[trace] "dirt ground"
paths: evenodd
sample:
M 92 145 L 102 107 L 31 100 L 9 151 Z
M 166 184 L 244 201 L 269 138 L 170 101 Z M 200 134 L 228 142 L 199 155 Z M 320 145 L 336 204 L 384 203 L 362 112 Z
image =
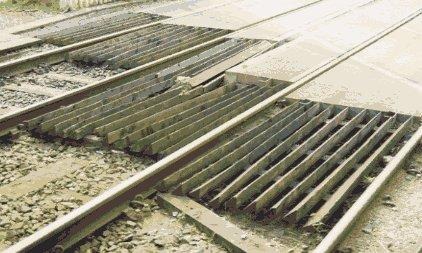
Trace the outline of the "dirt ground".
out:
M 39 19 L 45 18 L 54 15 L 54 14 L 41 11 L 33 10 L 15 10 L 8 8 L 4 7 L 6 8 L 0 8 L 0 30 L 11 27 L 17 25 L 33 21 Z
M 419 147 L 410 158 L 406 164 L 396 173 L 356 224 L 352 232 L 342 244 L 340 248 L 345 252 L 407 252 L 411 253 L 422 251 L 422 181 L 421 173 L 422 169 L 422 148 L 419 144 Z

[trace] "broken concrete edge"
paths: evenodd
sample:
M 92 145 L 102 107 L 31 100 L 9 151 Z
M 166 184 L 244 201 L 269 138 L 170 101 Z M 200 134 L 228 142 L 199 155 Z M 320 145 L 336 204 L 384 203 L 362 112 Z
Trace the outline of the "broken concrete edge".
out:
M 190 82 L 192 78 L 188 76 L 177 76 L 175 80 L 175 84 L 174 86 L 175 88 L 180 87 L 182 88 L 184 92 L 186 92 L 192 89 L 192 85 L 191 87 Z
M 164 57 L 148 63 L 98 81 L 71 91 L 66 92 L 58 96 L 50 98 L 13 112 L 0 116 L 0 131 L 14 126 L 28 119 L 41 115 L 42 113 L 49 112 L 76 100 L 74 97 L 83 96 L 89 92 L 102 88 L 107 85 L 111 85 L 116 81 L 136 74 L 181 56 L 186 55 L 195 51 L 218 43 L 224 40 L 224 36 L 212 40 Z M 26 71 L 35 65 L 47 62 L 51 64 L 60 62 L 65 60 L 67 56 L 67 53 L 63 53 L 63 48 L 50 51 L 47 55 L 41 54 L 27 57 L 2 64 L 0 62 L 0 74 L 15 72 L 23 72 L 22 70 Z
M 321 253 L 332 252 L 339 243 L 344 239 L 355 223 L 357 219 L 366 209 L 372 202 L 372 201 L 384 187 L 392 176 L 401 166 L 412 152 L 420 143 L 422 139 L 422 127 L 419 127 L 413 136 L 412 136 L 387 165 L 384 169 L 374 180 L 346 213 L 335 225 L 314 250 L 313 253 Z
M 250 46 L 243 50 L 211 67 L 192 77 L 187 81 L 193 88 L 200 85 L 216 76 L 217 76 L 225 72 L 226 70 L 238 65 L 247 60 L 270 50 L 275 48 L 278 43 L 272 43 L 265 40 L 255 45 Z
M 210 210 L 190 198 L 160 193 L 157 197 L 158 204 L 163 208 L 171 212 L 176 211 L 184 214 L 187 221 L 192 223 L 199 229 L 211 237 L 217 243 L 221 245 L 231 252 L 274 252 L 276 249 L 266 245 L 270 242 L 267 242 L 263 239 L 256 237 L 252 238 L 248 238 L 244 231 L 239 228 L 235 225 L 225 220 Z M 287 247 L 282 251 L 288 251 Z
M 260 86 L 271 85 L 282 85 L 286 87 L 293 83 L 288 81 L 275 79 L 259 76 L 257 76 L 249 74 L 240 73 L 236 72 L 231 72 L 230 70 L 225 72 L 224 81 L 224 82 L 228 84 L 239 83 L 245 85 L 256 85 Z
M 51 25 L 63 21 L 73 18 L 92 13 L 93 12 L 127 5 L 138 2 L 140 1 L 134 1 L 132 2 L 122 2 L 90 7 L 85 9 L 76 11 L 71 13 L 64 14 L 60 14 L 55 16 L 22 24 L 0 31 L 1 33 L 5 32 L 6 33 L 17 34 L 27 32 L 47 25 Z

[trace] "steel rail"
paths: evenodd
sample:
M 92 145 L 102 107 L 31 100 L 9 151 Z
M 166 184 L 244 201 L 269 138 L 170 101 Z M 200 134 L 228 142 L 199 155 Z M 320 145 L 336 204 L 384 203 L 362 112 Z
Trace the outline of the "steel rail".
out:
M 84 15 L 99 11 L 116 8 L 121 7 L 132 4 L 142 3 L 142 1 L 135 1 L 133 2 L 128 2 L 110 3 L 106 5 L 99 5 L 76 11 L 67 15 L 68 14 L 61 14 L 57 16 L 50 18 L 46 18 L 23 24 L 4 29 L 2 32 L 7 32 L 13 34 L 19 34 L 31 31 L 40 28 L 58 23 L 64 21 Z
M 131 69 L 121 73 L 102 80 L 65 93 L 62 95 L 48 99 L 2 116 L 0 118 L 0 136 L 7 134 L 7 130 L 16 126 L 26 120 L 36 117 L 65 105 L 72 103 L 89 96 L 98 91 L 103 90 L 111 86 L 115 82 L 128 77 L 145 70 L 149 69 L 166 62 L 188 54 L 201 49 L 211 46 L 228 38 L 228 34 L 214 39 L 184 50 L 137 67 Z M 283 12 L 259 21 L 241 27 L 236 31 L 230 34 L 231 35 L 242 32 L 242 31 L 251 27 L 278 17 L 285 14 L 299 10 L 313 4 L 323 1 L 324 0 L 317 0 L 312 2 Z M 52 57 L 57 57 L 57 54 L 53 54 Z M 0 75 L 1 73 L 1 63 L 0 65 Z
M 220 4 L 213 5 L 194 11 L 179 15 L 166 19 L 158 21 L 143 25 L 137 26 L 131 28 L 97 37 L 54 49 L 47 51 L 13 60 L 8 62 L 0 63 L 0 75 L 9 75 L 13 73 L 25 72 L 33 68 L 41 63 L 57 63 L 65 60 L 67 56 L 66 55 L 68 52 L 84 47 L 113 38 L 133 32 L 149 27 L 161 24 L 164 20 L 168 22 L 169 21 L 195 14 L 198 14 L 215 8 L 234 3 L 229 1 L 224 3 Z M 233 2 L 243 1 L 241 0 L 237 0 Z
M 296 37 L 297 36 L 302 32 L 310 28 L 323 23 L 348 13 L 375 1 L 377 0 L 362 0 L 351 6 L 345 7 L 345 8 L 328 14 L 316 20 L 312 20 L 306 23 L 301 25 L 297 28 L 289 30 L 280 36 L 278 36 L 271 40 L 283 42 L 284 41 L 289 41 Z
M 42 19 L 27 23 L 0 30 L 0 33 L 8 33 L 14 35 L 20 35 L 23 33 L 32 31 L 43 27 L 48 26 L 71 19 L 92 13 L 94 12 L 121 7 L 131 4 L 136 4 L 136 2 L 141 3 L 138 1 L 134 2 L 112 3 L 107 5 L 95 6 L 80 10 L 70 14 L 60 14 L 56 16 Z M 15 50 L 17 50 L 35 45 L 39 45 L 43 43 L 42 39 L 38 39 L 34 41 L 32 40 L 28 42 L 22 44 L 12 45 L 12 46 L 0 49 L 0 53 L 6 53 Z
M 369 206 L 372 201 L 386 184 L 391 177 L 404 162 L 411 153 L 418 145 L 422 137 L 422 127 L 419 127 L 418 129 L 411 138 L 399 151 L 394 157 L 368 187 L 344 215 L 335 225 L 314 250 L 313 253 L 325 253 L 332 252 L 347 234 L 353 226 L 358 218 L 365 210 Z
M 78 208 L 8 248 L 3 252 L 26 252 L 41 251 L 49 249 L 55 246 L 62 249 L 69 247 L 68 240 L 74 243 L 81 237 L 78 233 L 89 227 L 93 228 L 93 224 L 98 221 L 103 217 L 114 218 L 118 214 L 110 215 L 110 213 L 125 205 L 138 194 L 151 188 L 160 180 L 171 174 L 195 158 L 209 149 L 217 143 L 218 137 L 242 123 L 263 110 L 274 104 L 280 99 L 291 93 L 351 57 L 421 14 L 422 9 L 419 10 L 350 49 L 311 69 L 288 87 L 266 99 L 255 106 L 242 113 L 187 145 L 183 147 L 149 167 L 110 189 Z M 71 239 L 75 237 L 78 239 Z

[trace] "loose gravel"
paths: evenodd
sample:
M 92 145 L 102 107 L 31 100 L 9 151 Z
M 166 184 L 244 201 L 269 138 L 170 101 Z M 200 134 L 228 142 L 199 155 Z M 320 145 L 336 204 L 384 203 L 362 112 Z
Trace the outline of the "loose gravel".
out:
M 91 236 L 81 243 L 76 252 L 178 252 L 228 252 L 221 247 L 216 245 L 212 242 L 210 237 L 202 233 L 194 226 L 186 222 L 183 214 L 176 212 L 168 213 L 159 207 L 153 199 L 143 199 L 139 198 L 131 202 L 131 207 L 127 209 L 121 217 L 114 222 L 109 224 L 104 230 L 99 232 L 95 235 Z
M 341 244 L 339 248 L 341 252 L 407 252 L 411 253 L 416 252 L 421 252 L 422 248 L 421 240 L 422 230 L 422 147 L 418 147 L 415 151 L 391 179 L 361 216 L 347 238 Z
M 72 90 L 87 85 L 87 83 L 77 82 L 64 80 L 60 80 L 48 76 L 47 74 L 59 74 L 81 78 L 87 78 L 99 80 L 122 72 L 122 69 L 114 70 L 107 69 L 106 67 L 88 65 L 75 62 L 62 62 L 62 63 L 51 65 L 42 65 L 29 72 L 19 74 L 15 76 L 7 77 L 0 77 L 0 87 L 3 85 L 15 84 L 20 85 L 25 84 L 42 86 L 66 90 Z
M 45 43 L 40 45 L 28 47 L 23 49 L 16 50 L 8 52 L 3 55 L 0 56 L 0 62 L 4 62 L 14 60 L 19 58 L 28 56 L 43 52 L 57 48 L 57 46 L 50 44 Z
M 247 234 L 252 234 L 258 237 L 263 237 L 269 241 L 271 247 L 275 248 L 277 252 L 282 252 L 287 247 L 289 248 L 289 252 L 308 252 L 318 244 L 323 239 L 323 235 L 319 233 L 313 233 L 302 230 L 288 224 L 280 219 L 271 220 L 267 219 L 261 220 L 251 216 L 250 214 L 235 213 L 222 210 L 218 214 L 237 226 L 243 230 Z
M 46 166 L 63 160 L 72 158 L 86 162 L 86 166 L 51 182 L 18 198 L 13 198 L 0 195 L 0 246 L 7 247 L 71 211 L 105 190 L 151 165 L 154 161 L 150 159 L 131 156 L 118 151 L 108 150 L 103 150 L 93 147 L 75 147 L 52 141 L 48 142 L 34 138 L 28 135 L 23 135 L 8 144 L 0 144 L 0 155 L 1 187 L 6 187 L 10 183 L 36 170 L 41 170 Z M 147 252 L 226 252 L 222 248 L 212 243 L 210 238 L 185 222 L 182 215 L 175 212 L 170 214 L 159 208 L 153 199 L 143 199 L 139 197 L 131 202 L 130 206 L 119 219 L 110 224 L 102 231 L 89 237 L 76 248 L 76 252 L 129 252 L 134 251 Z
M 63 198 L 58 195 L 54 197 L 54 193 L 59 193 L 48 189 L 43 189 L 43 190 L 32 192 L 17 200 L 3 196 L 0 197 L 0 213 L 1 217 L 0 224 L 0 244 L 4 246 L 9 246 L 23 237 L 31 234 L 43 226 L 53 221 L 58 217 L 62 216 L 82 204 L 82 201 L 73 197 Z
M 59 90 L 68 91 L 79 88 L 98 80 L 114 75 L 123 71 L 124 70 L 110 70 L 104 67 L 98 66 L 91 66 L 77 63 L 63 62 L 58 64 L 47 66 L 41 66 L 29 72 L 10 77 L 0 77 L 0 108 L 4 109 L 11 106 L 20 107 L 24 107 L 44 100 L 48 98 L 47 96 L 33 94 L 25 92 L 8 90 L 1 87 L 3 86 L 8 85 L 34 85 L 58 89 Z M 80 78 L 88 78 L 91 80 L 87 82 L 72 81 L 51 77 L 46 74 L 60 74 Z
M 107 77 L 126 71 L 123 69 L 109 69 L 104 66 L 100 66 L 92 65 L 76 62 L 64 62 L 49 66 L 42 66 L 39 68 L 34 70 L 35 73 L 40 74 L 51 72 L 64 74 L 76 76 L 84 76 L 92 78 L 96 78 L 98 79 Z
M 30 105 L 44 100 L 48 98 L 47 96 L 38 95 L 24 92 L 7 90 L 3 88 L 2 89 L 0 85 L 0 108 L 4 109 L 10 106 L 19 107 L 25 107 Z
M 95 148 L 85 147 L 76 147 L 64 145 L 59 142 L 46 142 L 24 135 L 11 143 L 0 145 L 0 156 L 1 186 L 5 187 L 9 183 L 19 179 L 32 171 L 41 170 L 47 165 L 66 159 L 73 158 L 84 161 L 88 164 L 81 169 L 49 183 L 39 189 L 28 193 L 16 199 L 11 199 L 5 196 L 0 196 L 0 245 L 9 245 L 17 241 L 24 236 L 30 235 L 39 228 L 47 224 L 82 204 L 80 196 L 88 198 L 95 196 L 119 182 L 144 169 L 155 161 L 145 158 L 139 158 L 119 152 L 99 150 Z M 71 193 L 69 198 L 63 192 Z

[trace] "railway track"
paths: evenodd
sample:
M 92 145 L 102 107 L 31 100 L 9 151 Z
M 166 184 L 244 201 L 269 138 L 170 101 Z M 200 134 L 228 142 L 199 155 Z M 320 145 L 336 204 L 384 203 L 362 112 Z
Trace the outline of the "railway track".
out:
M 3 54 L 0 58 L 0 63 L 6 62 L 20 58 L 26 56 L 32 55 L 38 53 L 56 48 L 56 46 L 49 44 L 45 44 L 41 45 L 36 45 L 27 47 L 23 49 L 17 50 L 12 50 Z
M 73 39 L 76 42 L 103 35 L 126 28 L 136 27 L 145 24 L 164 18 L 157 15 L 145 13 L 140 13 L 140 10 L 145 10 L 150 8 L 155 5 L 147 2 L 149 1 L 141 1 L 143 2 L 124 3 L 120 3 L 94 7 L 37 21 L 5 29 L 5 37 L 0 44 L 0 52 L 5 53 L 7 57 L 1 57 L 0 62 L 8 60 L 16 59 L 20 56 L 36 55 L 37 53 L 49 51 L 54 48 L 53 44 L 57 47 L 67 43 L 72 44 L 68 41 Z M 110 22 L 115 15 L 119 21 L 120 29 L 116 29 L 116 26 L 103 27 L 100 22 Z M 63 38 L 58 41 L 57 38 Z
M 31 31 L 21 34 L 23 35 L 37 38 L 49 43 L 61 46 L 66 45 L 73 44 L 80 41 L 90 39 L 111 33 L 138 26 L 140 26 L 169 18 L 164 16 L 156 15 L 145 13 L 122 10 L 124 11 L 110 13 L 97 17 L 74 21 L 68 19 L 65 24 L 59 24 L 53 27 L 44 28 L 33 31 Z M 103 26 L 105 24 L 109 24 L 112 23 L 112 25 Z M 63 25 L 69 26 L 63 29 Z
M 122 30 L 120 26 L 105 27 L 100 24 L 97 19 L 107 19 L 107 14 L 96 17 L 91 21 L 88 16 L 89 22 L 80 29 L 79 24 L 80 20 L 75 20 L 75 24 L 67 29 L 65 29 L 61 32 L 55 31 L 54 27 L 56 23 L 45 28 L 39 28 L 34 30 L 30 29 L 17 32 L 18 34 L 24 32 L 30 32 L 32 36 L 38 36 L 43 37 L 45 43 L 51 40 L 60 45 L 66 45 L 50 50 L 44 51 L 40 53 L 33 54 L 20 58 L 0 63 L 0 73 L 3 75 L 8 75 L 20 73 L 28 71 L 41 64 L 54 64 L 64 61 L 68 58 L 68 54 L 73 51 L 88 46 L 115 38 L 118 42 L 120 36 L 133 33 L 132 34 L 136 35 L 136 31 L 146 30 L 150 27 L 154 27 L 161 24 L 165 21 L 170 22 L 179 18 L 195 14 L 199 14 L 211 9 L 230 4 L 224 1 L 223 3 L 212 5 L 189 12 L 173 17 L 158 17 L 152 14 L 136 12 L 136 16 L 141 16 L 141 22 L 130 23 L 129 28 Z M 121 13 L 123 16 L 131 15 L 130 11 Z M 12 52 L 19 54 L 19 50 Z M 40 39 L 40 43 L 44 41 Z M 302 7 L 300 4 L 298 8 Z M 74 43 L 70 42 L 78 41 Z
M 70 103 L 92 94 L 116 85 L 136 77 L 136 76 L 160 65 L 171 64 L 188 58 L 195 54 L 200 53 L 216 45 L 224 43 L 232 39 L 226 36 L 232 35 L 247 28 L 277 17 L 283 14 L 296 11 L 318 2 L 318 1 L 294 5 L 286 11 L 265 19 L 241 27 L 236 31 L 166 24 L 162 24 L 158 21 L 86 40 L 41 53 L 17 59 L 0 64 L 0 72 L 7 76 L 29 71 L 39 64 L 50 65 L 59 63 L 65 60 L 89 62 L 91 64 L 106 63 L 108 68 L 114 69 L 122 67 L 130 70 L 114 76 L 85 86 L 57 97 L 44 100 L 48 97 L 39 97 L 33 101 L 42 101 L 31 107 L 19 111 L 20 116 L 14 115 L 7 115 L 1 119 L 0 133 L 7 134 L 10 128 L 25 120 L 36 116 L 47 111 Z M 227 4 L 223 3 L 180 15 L 166 20 L 175 19 L 189 15 L 196 14 Z M 239 56 L 241 60 L 253 56 L 253 53 L 246 56 Z M 170 36 L 164 37 L 165 32 L 170 32 Z M 97 47 L 102 48 L 99 52 Z M 48 104 L 49 108 L 45 109 Z M 238 64 L 235 62 L 230 64 Z
M 69 91 L 83 87 L 91 83 L 120 72 L 123 70 L 110 70 L 103 67 L 93 66 L 64 62 L 50 66 L 41 66 L 30 72 L 24 73 L 18 76 L 11 76 L 2 78 L 0 86 L 2 100 L 1 105 L 3 110 L 0 115 L 14 112 L 33 104 L 41 102 L 50 98 L 59 96 Z
M 157 24 L 101 42 L 97 44 L 74 50 L 68 55 L 74 60 L 106 64 L 113 67 L 130 69 L 90 85 L 82 85 L 72 91 L 1 119 L 2 131 L 21 123 L 27 131 L 48 138 L 59 138 L 72 143 L 91 143 L 154 158 L 157 162 L 64 216 L 12 246 L 6 252 L 70 248 L 86 236 L 118 216 L 137 195 L 156 187 L 161 192 L 157 195 L 163 207 L 177 209 L 223 241 L 231 250 L 256 251 L 252 238 L 244 248 L 241 240 L 233 243 L 233 235 L 218 231 L 208 222 L 190 213 L 186 206 L 207 207 L 218 213 L 224 209 L 233 212 L 249 213 L 257 219 L 282 219 L 304 230 L 316 231 L 333 228 L 317 247 L 315 252 L 325 252 L 332 249 L 347 232 L 354 220 L 388 178 L 418 144 L 422 133 L 419 118 L 407 115 L 307 101 L 284 100 L 285 96 L 362 50 L 419 15 L 420 10 L 374 35 L 367 40 L 300 75 L 291 83 L 277 83 L 265 82 L 254 85 L 227 82 L 223 74 L 226 69 L 278 45 L 265 40 L 231 39 L 226 36 L 232 31 L 215 29 L 163 24 Z M 71 38 L 69 30 L 47 33 L 55 39 Z M 364 182 L 367 175 L 375 179 L 374 183 Z M 97 36 L 115 30 L 111 29 L 92 34 Z M 87 26 L 83 33 L 91 35 L 93 30 Z M 125 16 L 122 22 L 131 23 L 132 19 Z M 212 211 L 210 217 L 219 220 Z M 238 236 L 239 230 L 234 229 L 233 234 Z M 265 243 L 256 243 L 265 248 Z
M 7 115 L 0 119 L 0 131 L 3 135 L 8 133 L 9 129 L 21 123 L 26 119 L 32 118 L 60 106 L 66 105 L 87 96 L 87 93 L 95 93 L 113 86 L 131 79 L 138 74 L 148 72 L 147 70 L 166 63 L 170 64 L 188 58 L 194 54 L 208 49 L 213 46 L 231 40 L 227 35 L 232 36 L 237 33 L 225 30 L 166 24 L 158 22 L 154 22 L 147 25 L 139 26 L 58 48 L 35 55 L 21 58 L 0 64 L 4 70 L 3 75 L 8 76 L 12 75 L 20 77 L 18 73 L 25 75 L 30 70 L 29 77 L 34 72 L 46 72 L 45 78 L 50 79 L 49 71 L 44 71 L 45 67 L 54 64 L 67 64 L 62 62 L 67 59 L 68 62 L 75 63 L 71 68 L 79 68 L 81 73 L 92 65 L 105 64 L 106 68 L 100 72 L 108 71 L 113 74 L 118 67 L 134 68 L 115 76 L 103 79 L 106 75 L 101 75 L 100 80 L 70 92 L 68 87 L 64 87 L 66 91 L 62 96 L 51 98 L 50 94 L 55 91 L 37 92 L 32 95 L 31 90 L 41 91 L 42 87 L 30 87 L 26 90 L 30 97 L 35 97 L 34 102 L 40 102 L 29 108 L 20 110 L 16 115 Z M 319 2 L 315 1 L 302 5 L 295 5 L 283 13 L 244 27 L 240 31 L 284 14 L 297 11 Z M 326 17 L 318 22 L 330 19 L 366 4 L 366 0 L 352 7 L 332 13 L 328 12 Z M 294 36 L 297 31 L 316 22 L 312 20 L 302 27 L 298 27 L 282 38 L 275 38 L 275 40 L 288 41 L 289 37 Z M 228 3 L 223 3 L 214 6 L 210 6 L 190 13 L 199 14 L 207 10 L 222 6 Z M 30 32 L 51 31 L 51 26 L 34 30 L 28 29 L 20 32 Z M 239 55 L 233 63 L 226 63 L 226 69 L 240 60 L 245 60 L 248 56 Z M 19 109 L 11 106 L 3 105 L 2 114 Z M 184 14 L 165 20 L 167 22 L 190 14 Z M 172 36 L 162 38 L 166 31 L 171 32 Z M 189 37 L 192 33 L 196 36 L 193 40 Z M 46 86 L 38 83 L 31 83 L 37 86 Z M 77 84 L 71 84 L 68 86 L 77 88 Z M 218 66 L 224 70 L 223 62 Z M 38 69 L 34 66 L 42 64 Z M 42 79 L 37 74 L 35 78 Z M 21 87 L 19 91 L 26 91 Z M 99 52 L 96 47 L 102 48 Z M 118 68 L 116 72 L 122 72 Z M 55 94 L 61 94 L 60 90 Z M 20 54 L 16 52 L 11 55 Z M 54 76 L 56 71 L 52 71 Z
M 177 74 L 189 76 L 194 75 L 219 64 L 226 62 L 228 58 L 236 55 L 242 59 L 246 59 L 258 53 L 273 47 L 272 43 L 266 42 L 258 43 L 258 41 L 246 40 L 226 39 L 225 42 L 204 51 L 199 51 L 196 56 L 187 59 L 183 61 L 184 57 L 179 58 L 180 63 L 180 67 L 176 65 L 163 70 L 163 74 L 152 73 L 141 78 L 139 76 L 142 71 L 150 67 L 166 61 L 162 59 L 153 60 L 153 64 L 148 63 L 136 68 L 108 78 L 103 78 L 111 73 L 116 73 L 114 70 L 100 69 L 107 74 L 100 76 L 104 79 L 93 83 L 94 79 L 87 76 L 88 81 L 78 86 L 85 79 L 74 80 L 77 79 L 62 75 L 58 78 L 67 79 L 74 85 L 66 85 L 68 92 L 61 97 L 52 96 L 44 102 L 51 90 L 42 88 L 36 84 L 30 85 L 33 90 L 37 88 L 41 94 L 37 94 L 41 102 L 34 108 L 46 109 L 43 104 L 51 104 L 57 102 L 55 106 L 61 106 L 67 104 L 66 99 L 61 99 L 66 97 L 70 100 L 76 101 L 81 98 L 90 96 L 95 93 L 99 93 L 96 97 L 96 103 L 98 104 L 108 96 L 113 94 L 115 100 L 114 105 L 118 105 L 122 108 L 129 103 L 133 102 L 133 99 L 139 100 L 170 88 L 174 83 L 174 79 Z M 4 124 L 1 129 L 6 131 L 9 127 L 19 122 L 12 123 L 17 117 L 6 115 L 3 119 Z M 46 86 L 45 78 L 58 77 L 53 71 L 44 71 L 36 77 L 44 81 L 41 85 Z M 113 103 L 104 107 L 102 110 L 112 109 Z M 118 86 L 111 91 L 101 92 L 113 86 Z M 104 115 L 109 115 L 113 111 L 104 111 Z M 198 91 L 191 97 L 200 95 L 199 88 Z M 217 71 L 214 75 L 221 73 L 225 69 Z M 130 95 L 132 91 L 137 91 L 136 95 L 134 94 Z M 76 71 L 80 71 L 80 67 L 75 67 Z M 195 52 L 195 50 L 190 49 L 184 50 Z M 227 51 L 222 50 L 227 46 Z M 179 88 L 179 93 L 184 89 Z M 23 116 L 20 120 L 24 119 L 27 116 Z M 22 90 L 26 87 L 18 87 Z M 179 99 L 179 103 L 183 101 L 183 99 Z M 35 116 L 31 111 L 31 117 Z M 200 64 L 194 67 L 193 64 Z M 2 88 L 8 88 L 7 85 Z M 33 107 L 28 109 L 32 111 Z M 87 112 L 87 117 L 90 117 Z M 50 107 L 49 110 L 54 109 Z M 8 119 L 10 116 L 12 120 Z M 26 114 L 25 110 L 22 111 Z

